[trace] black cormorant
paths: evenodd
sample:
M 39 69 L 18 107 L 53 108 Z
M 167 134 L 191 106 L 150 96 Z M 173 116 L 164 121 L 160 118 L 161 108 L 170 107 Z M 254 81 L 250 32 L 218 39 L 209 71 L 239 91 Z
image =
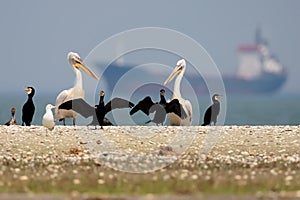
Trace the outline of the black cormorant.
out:
M 13 108 L 11 110 L 11 119 L 6 123 L 4 124 L 8 126 L 11 125 L 16 125 L 17 124 L 15 114 L 16 110 L 17 109 Z
M 28 95 L 28 99 L 27 100 L 23 106 L 22 111 L 22 126 L 27 125 L 25 126 L 30 126 L 32 121 L 35 110 L 35 105 L 34 107 L 33 99 L 32 99 L 35 93 L 35 89 L 32 87 L 27 87 L 25 90 Z
M 73 110 L 81 115 L 86 118 L 92 116 L 93 116 L 93 122 L 89 125 L 100 125 L 102 130 L 104 125 L 108 125 L 111 124 L 108 119 L 105 118 L 105 115 L 112 110 L 118 108 L 131 108 L 135 105 L 133 103 L 121 98 L 114 98 L 109 102 L 105 105 L 104 104 L 104 98 L 105 94 L 103 90 L 100 93 L 100 97 L 99 104 L 95 106 L 96 107 L 91 106 L 82 99 L 81 98 L 72 100 L 65 102 L 59 106 L 59 109 Z
M 165 96 L 165 91 L 166 90 L 162 89 L 160 91 L 160 99 L 159 104 L 163 105 L 165 107 L 167 103 L 164 94 Z
M 220 111 L 220 104 L 218 100 L 219 100 L 221 96 L 217 94 L 213 95 L 212 99 L 213 103 L 206 111 L 204 117 L 204 124 L 203 122 L 202 126 L 210 125 L 213 121 L 214 125 L 216 125 L 217 119 L 217 117 Z
M 180 104 L 178 99 L 173 99 L 171 102 L 167 103 L 165 97 L 164 98 L 165 90 L 161 89 L 163 90 L 160 90 L 160 101 L 155 103 L 152 100 L 150 96 L 145 97 L 143 100 L 139 101 L 139 103 L 130 111 L 130 115 L 132 115 L 138 111 L 140 110 L 146 114 L 147 116 L 151 113 L 155 112 L 154 118 L 153 119 L 146 122 L 146 124 L 152 122 L 156 124 L 157 125 L 161 124 L 163 125 L 164 120 L 165 122 L 166 113 L 174 113 L 180 117 L 181 117 L 185 118 L 186 116 L 185 112 Z

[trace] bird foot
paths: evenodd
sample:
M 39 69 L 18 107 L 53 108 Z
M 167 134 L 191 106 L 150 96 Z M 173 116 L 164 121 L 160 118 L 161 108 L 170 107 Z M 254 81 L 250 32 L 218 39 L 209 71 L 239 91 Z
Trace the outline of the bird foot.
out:
M 90 130 L 97 130 L 97 124 L 96 126 L 95 124 L 93 129 L 91 125 L 87 125 L 87 128 Z

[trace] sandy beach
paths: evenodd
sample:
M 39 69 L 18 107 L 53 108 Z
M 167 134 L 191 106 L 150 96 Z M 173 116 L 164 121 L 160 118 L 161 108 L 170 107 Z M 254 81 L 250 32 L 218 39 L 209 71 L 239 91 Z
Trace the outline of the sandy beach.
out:
M 30 199 L 48 198 L 63 199 L 154 199 L 158 197 L 165 199 L 173 198 L 184 199 L 221 199 L 225 197 L 233 199 L 279 199 L 300 198 L 300 126 L 239 126 L 205 127 L 194 126 L 188 127 L 122 126 L 98 128 L 81 126 L 58 126 L 51 132 L 40 126 L 23 127 L 19 126 L 0 126 L 0 143 L 1 149 L 0 160 L 2 164 L 0 169 L 0 199 L 16 199 L 20 197 Z

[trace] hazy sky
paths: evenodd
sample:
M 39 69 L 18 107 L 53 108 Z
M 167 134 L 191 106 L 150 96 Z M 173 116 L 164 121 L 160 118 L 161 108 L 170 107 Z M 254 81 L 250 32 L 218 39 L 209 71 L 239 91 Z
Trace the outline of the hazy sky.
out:
M 185 1 L 177 0 L 163 1 L 159 0 L 145 1 L 136 0 L 128 1 L 104 1 L 96 0 L 92 1 L 72 0 L 68 1 L 54 0 L 49 1 L 31 0 L 2 0 L 0 10 L 1 35 L 0 40 L 0 54 L 1 60 L 0 87 L 1 94 L 8 91 L 21 91 L 26 85 L 31 84 L 36 86 L 40 92 L 58 92 L 73 85 L 74 75 L 66 59 L 66 55 L 70 51 L 78 52 L 84 59 L 96 45 L 112 35 L 129 29 L 150 26 L 169 28 L 179 31 L 191 37 L 205 47 L 223 74 L 234 74 L 236 69 L 236 49 L 239 44 L 253 42 L 255 29 L 260 24 L 264 36 L 269 40 L 271 50 L 277 55 L 282 63 L 288 68 L 289 79 L 282 91 L 300 93 L 300 82 L 299 78 L 300 72 L 299 60 L 300 32 L 300 0 L 229 0 Z

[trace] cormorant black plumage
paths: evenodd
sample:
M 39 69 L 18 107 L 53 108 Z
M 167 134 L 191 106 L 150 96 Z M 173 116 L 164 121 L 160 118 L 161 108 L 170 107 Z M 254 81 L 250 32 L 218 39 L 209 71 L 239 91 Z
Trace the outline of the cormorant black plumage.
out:
M 212 99 L 213 103 L 206 111 L 204 115 L 204 124 L 203 122 L 202 126 L 210 125 L 213 121 L 214 125 L 216 125 L 217 119 L 217 117 L 220 111 L 220 104 L 218 100 L 221 96 L 217 94 L 216 94 L 214 95 L 213 95 Z
M 81 98 L 77 99 L 70 100 L 66 102 L 65 102 L 59 106 L 59 109 L 65 109 L 69 110 L 71 109 L 78 113 L 84 117 L 86 118 L 92 116 L 93 116 L 93 120 L 91 124 L 88 125 L 100 125 L 102 130 L 104 125 L 111 125 L 111 122 L 107 119 L 105 117 L 106 114 L 114 109 L 121 108 L 131 108 L 135 105 L 133 103 L 124 99 L 120 98 L 114 98 L 109 102 L 105 105 L 104 102 L 104 98 L 105 94 L 102 90 L 100 93 L 100 97 L 99 104 L 94 107 L 91 106 L 82 99 Z
M 16 110 L 17 109 L 13 108 L 11 110 L 11 119 L 6 123 L 4 124 L 8 126 L 12 125 L 16 125 L 17 124 L 15 114 Z
M 22 125 L 30 126 L 34 115 L 35 109 L 35 107 L 33 101 L 33 97 L 35 94 L 35 89 L 32 87 L 27 87 L 25 90 L 28 95 L 28 99 L 27 100 L 23 106 L 22 111 Z
M 162 89 L 160 91 L 160 99 L 159 104 L 163 105 L 165 107 L 167 104 L 166 100 L 164 94 L 165 96 L 165 91 L 166 90 Z
M 181 117 L 185 118 L 186 114 L 180 104 L 178 99 L 173 99 L 171 102 L 167 103 L 165 97 L 164 98 L 165 90 L 161 89 L 163 90 L 160 90 L 160 101 L 155 103 L 152 100 L 150 96 L 145 97 L 143 100 L 139 101 L 139 103 L 130 111 L 130 115 L 132 115 L 138 111 L 140 110 L 146 114 L 147 116 L 151 113 L 155 112 L 154 118 L 153 119 L 146 122 L 146 124 L 152 122 L 156 124 L 157 125 L 162 124 L 162 126 L 165 120 L 166 114 L 172 112 Z

